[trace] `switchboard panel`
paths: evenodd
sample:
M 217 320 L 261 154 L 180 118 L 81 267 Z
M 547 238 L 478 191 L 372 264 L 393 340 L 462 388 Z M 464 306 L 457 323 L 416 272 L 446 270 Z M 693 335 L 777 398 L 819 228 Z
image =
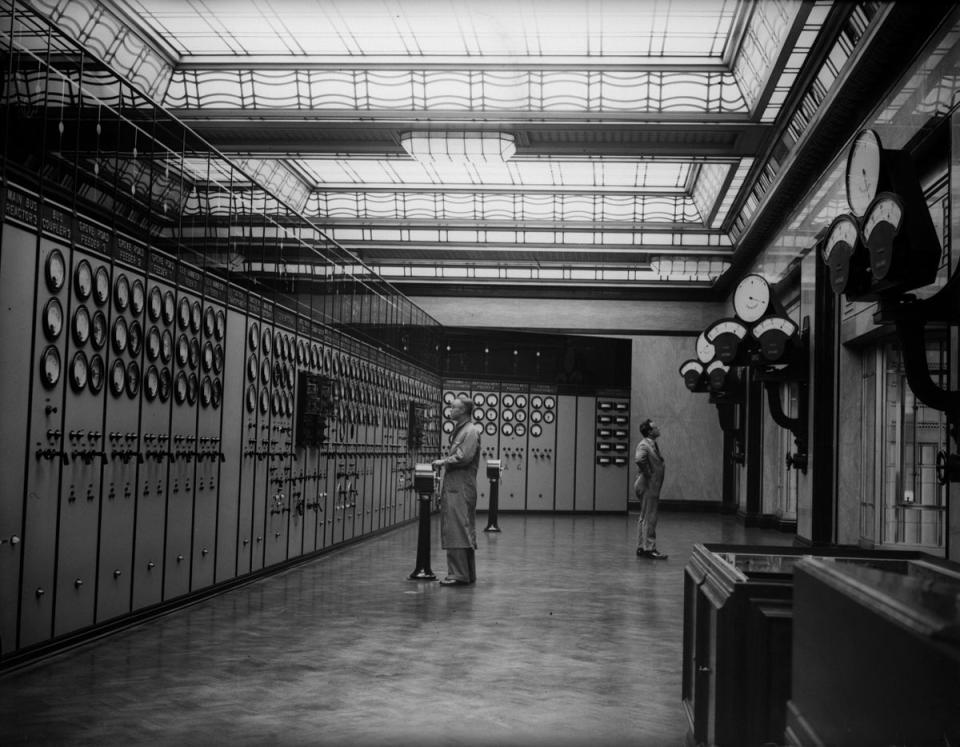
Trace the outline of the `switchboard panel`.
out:
M 600 511 L 610 511 L 623 512 L 627 510 L 629 479 L 629 461 L 630 439 L 629 416 L 629 392 L 598 392 L 596 408 L 595 510 Z
M 578 440 L 577 397 L 572 395 L 559 395 L 557 404 L 556 463 L 556 496 L 555 503 L 557 511 L 573 511 L 575 507 L 576 477 L 580 460 L 577 449 Z
M 526 501 L 526 509 L 532 511 L 553 511 L 555 507 L 555 489 L 557 422 L 557 395 L 554 388 L 532 385 L 529 392 L 528 443 Z
M 501 461 L 501 477 L 499 493 L 499 509 L 507 511 L 524 510 L 526 506 L 527 464 L 527 426 L 529 399 L 527 385 L 503 384 L 501 388 L 499 407 L 499 425 L 500 433 L 499 454 Z
M 596 399 L 591 396 L 577 396 L 576 436 L 576 452 L 578 456 L 575 480 L 575 498 L 574 511 L 595 511 L 594 493 L 595 454 L 595 415 Z

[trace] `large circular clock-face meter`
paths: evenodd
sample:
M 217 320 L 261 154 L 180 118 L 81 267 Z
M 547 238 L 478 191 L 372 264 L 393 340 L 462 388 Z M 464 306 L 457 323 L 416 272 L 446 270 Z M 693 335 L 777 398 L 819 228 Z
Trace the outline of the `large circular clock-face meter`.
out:
M 153 286 L 150 291 L 148 297 L 148 314 L 151 321 L 158 322 L 161 316 L 163 305 L 163 300 L 162 293 L 158 287 Z
M 100 266 L 95 270 L 94 283 L 94 294 L 95 300 L 98 305 L 102 305 L 106 303 L 109 298 L 110 281 L 108 272 L 104 266 Z
M 84 306 L 79 306 L 74 313 L 72 329 L 74 342 L 79 346 L 83 346 L 90 337 L 90 315 L 88 309 Z
M 174 295 L 172 291 L 168 290 L 164 293 L 163 300 L 163 318 L 166 324 L 173 324 L 175 317 L 175 310 L 176 304 Z
M 713 360 L 716 354 L 715 346 L 706 337 L 705 333 L 701 332 L 696 343 L 696 351 L 698 360 L 704 364 L 708 363 Z
M 768 311 L 771 301 L 771 290 L 769 284 L 762 276 L 755 274 L 749 274 L 744 277 L 737 286 L 734 292 L 733 303 L 736 315 L 746 323 L 752 323 L 758 320 Z
M 124 311 L 128 308 L 130 300 L 130 284 L 125 274 L 119 274 L 115 282 L 114 291 L 114 301 L 116 308 L 120 311 Z
M 128 342 L 128 328 L 127 323 L 124 317 L 117 317 L 114 323 L 112 333 L 112 344 L 114 353 L 118 355 L 122 354 L 126 349 Z
M 126 387 L 126 370 L 123 363 L 120 359 L 115 359 L 111 367 L 110 378 L 110 389 L 112 394 L 116 397 L 120 397 Z
M 47 338 L 52 341 L 57 339 L 60 335 L 62 331 L 64 322 L 64 314 L 62 306 L 57 298 L 49 298 L 44 307 L 42 318 L 44 332 Z
M 85 300 L 89 298 L 92 292 L 93 280 L 93 274 L 92 269 L 88 261 L 84 259 L 77 264 L 74 274 L 74 286 L 77 297 L 81 300 Z
M 882 145 L 876 132 L 872 130 L 862 130 L 855 138 L 848 153 L 845 177 L 846 197 L 851 210 L 857 217 L 862 217 L 878 192 L 881 173 Z
M 864 241 L 870 252 L 870 265 L 875 280 L 882 280 L 886 278 L 892 264 L 895 240 L 901 229 L 904 214 L 903 203 L 897 195 L 886 192 L 880 194 L 870 205 L 864 217 L 862 230 Z
M 40 372 L 41 380 L 45 388 L 52 389 L 59 382 L 61 374 L 61 359 L 57 348 L 51 345 L 46 348 L 41 356 L 40 365 Z
M 145 292 L 143 282 L 139 279 L 135 279 L 131 286 L 130 307 L 132 312 L 137 315 L 141 314 L 145 305 Z
M 92 394 L 99 394 L 103 388 L 105 377 L 105 366 L 103 358 L 99 354 L 95 354 L 90 358 L 89 365 L 89 388 Z
M 54 249 L 48 256 L 45 265 L 45 278 L 48 290 L 54 293 L 59 292 L 63 287 L 65 283 L 66 271 L 66 265 L 63 253 L 59 249 Z
M 82 351 L 77 351 L 73 357 L 70 367 L 70 375 L 71 387 L 75 393 L 80 393 L 85 389 L 88 383 L 88 378 L 89 370 L 87 358 Z

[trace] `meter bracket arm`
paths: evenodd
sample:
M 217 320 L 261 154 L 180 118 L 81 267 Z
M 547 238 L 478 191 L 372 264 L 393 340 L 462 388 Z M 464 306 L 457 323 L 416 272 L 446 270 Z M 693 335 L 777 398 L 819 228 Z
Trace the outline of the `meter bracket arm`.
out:
M 878 311 L 874 315 L 875 323 L 883 325 L 892 324 L 902 351 L 905 370 L 908 383 L 915 396 L 926 405 L 947 414 L 950 435 L 956 448 L 960 448 L 960 390 L 947 390 L 935 383 L 930 373 L 926 355 L 926 328 L 928 324 L 956 324 L 960 318 L 960 272 L 955 272 L 948 282 L 934 295 L 925 299 L 918 299 L 910 293 L 895 297 L 881 298 Z M 941 453 L 938 457 L 938 477 L 942 483 L 960 480 L 960 455 Z
M 710 391 L 709 402 L 717 407 L 718 420 L 722 431 L 730 435 L 734 441 L 733 452 L 730 456 L 734 463 L 742 464 L 746 461 L 742 446 L 742 432 L 739 407 L 745 402 L 745 377 L 734 375 L 732 368 L 723 388 Z

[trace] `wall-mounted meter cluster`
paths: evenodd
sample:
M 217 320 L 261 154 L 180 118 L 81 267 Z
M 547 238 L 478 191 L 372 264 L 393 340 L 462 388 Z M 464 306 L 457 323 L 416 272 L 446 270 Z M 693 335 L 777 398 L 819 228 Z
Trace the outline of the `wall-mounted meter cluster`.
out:
M 0 515 L 0 536 L 17 536 L 0 560 L 0 616 L 1 656 L 198 592 L 222 582 L 416 518 L 411 468 L 420 457 L 409 449 L 409 408 L 418 409 L 418 448 L 428 462 L 439 452 L 439 380 L 434 374 L 397 359 L 291 309 L 227 283 L 216 276 L 27 193 L 8 188 L 0 279 L 5 344 L 34 353 L 0 360 L 1 405 L 27 425 L 27 438 L 3 438 L 10 468 L 0 473 L 0 493 L 8 498 Z

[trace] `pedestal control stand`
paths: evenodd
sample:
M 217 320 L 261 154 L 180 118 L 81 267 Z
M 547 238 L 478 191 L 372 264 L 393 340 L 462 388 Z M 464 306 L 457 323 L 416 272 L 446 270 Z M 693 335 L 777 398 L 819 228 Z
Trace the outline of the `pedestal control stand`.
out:
M 418 494 L 419 514 L 419 524 L 416 569 L 407 577 L 411 580 L 435 580 L 436 576 L 431 569 L 430 559 L 431 529 L 430 502 L 435 490 L 435 474 L 431 464 L 416 464 L 414 472 L 414 488 Z
M 487 460 L 486 471 L 487 477 L 490 482 L 490 495 L 488 519 L 488 524 L 484 531 L 487 532 L 502 532 L 497 524 L 498 518 L 499 483 L 501 470 L 501 460 Z

